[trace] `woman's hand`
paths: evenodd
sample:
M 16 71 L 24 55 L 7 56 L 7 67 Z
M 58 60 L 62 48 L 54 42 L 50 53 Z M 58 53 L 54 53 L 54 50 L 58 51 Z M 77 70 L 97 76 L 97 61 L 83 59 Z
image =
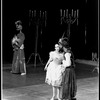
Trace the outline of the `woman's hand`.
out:
M 48 67 L 48 64 L 47 64 L 44 69 L 46 71 Z
M 46 72 L 47 68 L 47 67 L 45 67 L 44 69 Z
M 47 63 L 44 69 L 45 70 L 47 70 L 49 63 Z

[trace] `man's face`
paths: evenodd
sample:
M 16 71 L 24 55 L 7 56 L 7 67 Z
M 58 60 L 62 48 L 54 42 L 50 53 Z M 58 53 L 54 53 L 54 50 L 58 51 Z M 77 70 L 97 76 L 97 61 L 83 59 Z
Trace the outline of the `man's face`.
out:
M 22 26 L 17 24 L 16 25 L 16 30 L 22 30 Z
M 64 52 L 67 52 L 67 48 L 63 47 Z
M 59 44 L 59 48 L 62 48 L 62 46 L 63 45 Z

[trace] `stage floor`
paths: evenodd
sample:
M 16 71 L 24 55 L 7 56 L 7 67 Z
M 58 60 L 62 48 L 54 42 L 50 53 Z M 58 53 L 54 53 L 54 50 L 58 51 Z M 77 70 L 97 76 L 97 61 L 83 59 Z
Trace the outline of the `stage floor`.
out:
M 32 64 L 27 65 L 27 74 L 23 76 L 22 76 L 19 74 L 11 74 L 10 72 L 11 68 L 11 64 L 4 64 L 4 65 L 2 73 L 2 100 L 50 100 L 50 99 L 52 95 L 52 87 L 46 84 L 45 83 L 45 76 L 44 65 L 39 65 L 35 70 L 34 67 Z M 93 72 L 92 72 L 95 66 L 94 64 L 90 64 L 82 63 L 76 62 L 76 66 L 75 70 L 77 81 L 77 91 L 76 100 L 99 100 L 99 76 L 96 70 Z

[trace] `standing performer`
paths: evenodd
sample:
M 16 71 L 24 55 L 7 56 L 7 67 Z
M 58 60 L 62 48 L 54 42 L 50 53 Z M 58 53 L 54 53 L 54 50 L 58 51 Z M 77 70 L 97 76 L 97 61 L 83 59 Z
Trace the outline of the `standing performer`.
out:
M 21 26 L 22 22 L 20 20 L 15 22 L 17 32 L 18 30 L 19 32 L 19 33 L 13 37 L 12 42 L 13 50 L 14 52 L 12 66 L 12 71 L 10 72 L 15 73 L 21 73 L 21 75 L 26 75 L 26 68 L 25 61 L 24 48 L 24 43 L 25 37 L 23 32 L 22 34 L 22 24 Z
M 50 55 L 49 59 L 45 67 L 45 70 L 47 70 L 46 74 L 46 78 L 45 82 L 49 84 L 50 85 L 52 85 L 53 89 L 53 95 L 51 99 L 51 100 L 55 100 L 56 96 L 57 95 L 58 100 L 61 100 L 60 93 L 61 95 L 60 91 L 61 93 L 62 79 L 64 71 L 64 69 L 65 69 L 62 65 L 64 58 L 63 54 L 64 53 L 60 52 L 60 48 L 58 44 L 56 44 L 55 47 L 55 51 L 51 51 L 49 55 Z M 56 93 L 57 91 L 57 94 Z
M 63 38 L 62 40 L 64 41 L 59 41 L 59 44 L 62 45 L 64 52 L 65 57 L 65 61 L 63 63 L 64 67 L 65 65 L 66 67 L 63 78 L 62 91 L 62 100 L 73 100 L 76 95 L 77 88 L 76 83 L 76 78 L 74 69 L 75 67 L 74 58 L 73 54 L 70 49 L 68 44 L 67 41 L 66 42 Z

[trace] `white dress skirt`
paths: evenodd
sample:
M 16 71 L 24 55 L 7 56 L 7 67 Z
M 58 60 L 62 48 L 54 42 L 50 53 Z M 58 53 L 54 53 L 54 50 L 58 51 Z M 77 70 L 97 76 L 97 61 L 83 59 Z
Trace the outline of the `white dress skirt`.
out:
M 45 82 L 49 84 L 50 85 L 54 86 L 58 86 L 58 87 L 62 85 L 62 81 L 63 73 L 65 70 L 66 69 L 62 66 L 62 62 L 64 58 L 63 59 L 63 54 L 59 54 L 54 51 L 55 52 L 50 52 L 50 58 L 54 60 L 49 64 L 47 69 Z

